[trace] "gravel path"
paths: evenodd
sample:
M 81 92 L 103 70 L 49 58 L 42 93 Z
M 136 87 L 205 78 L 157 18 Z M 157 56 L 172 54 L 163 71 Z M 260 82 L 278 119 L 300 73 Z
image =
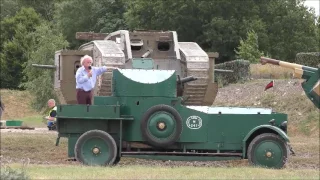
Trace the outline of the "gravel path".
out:
M 1 128 L 0 133 L 25 133 L 40 134 L 57 134 L 57 132 L 55 131 L 49 131 L 48 128 L 35 128 L 34 130 L 28 129 L 2 129 Z

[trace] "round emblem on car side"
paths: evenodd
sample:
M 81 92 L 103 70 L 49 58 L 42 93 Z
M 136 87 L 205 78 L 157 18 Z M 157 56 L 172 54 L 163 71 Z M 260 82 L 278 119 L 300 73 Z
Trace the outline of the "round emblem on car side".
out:
M 191 116 L 187 118 L 186 124 L 188 128 L 193 129 L 198 129 L 202 127 L 202 119 L 198 116 Z

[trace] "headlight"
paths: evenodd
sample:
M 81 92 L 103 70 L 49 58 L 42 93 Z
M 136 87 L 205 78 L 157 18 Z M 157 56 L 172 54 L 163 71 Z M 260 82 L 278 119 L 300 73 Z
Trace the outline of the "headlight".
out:
M 281 129 L 285 132 L 287 133 L 287 121 L 285 121 L 281 123 L 280 128 Z

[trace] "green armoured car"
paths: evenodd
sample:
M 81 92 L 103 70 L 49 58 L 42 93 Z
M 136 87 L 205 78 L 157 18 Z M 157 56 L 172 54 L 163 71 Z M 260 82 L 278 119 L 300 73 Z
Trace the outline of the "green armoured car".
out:
M 58 133 L 57 146 L 61 137 L 68 139 L 68 157 L 87 165 L 110 165 L 117 164 L 122 157 L 128 157 L 163 160 L 198 161 L 209 161 L 239 159 L 248 159 L 251 164 L 271 168 L 282 168 L 286 163 L 290 153 L 289 139 L 287 135 L 287 114 L 274 112 L 270 108 L 219 107 L 184 105 L 185 99 L 176 93 L 179 86 L 186 83 L 195 82 L 200 79 L 191 76 L 176 80 L 177 71 L 173 70 L 125 69 L 117 69 L 112 71 L 112 87 L 110 96 L 94 96 L 94 105 L 81 105 L 67 104 L 58 106 L 57 119 L 57 129 Z

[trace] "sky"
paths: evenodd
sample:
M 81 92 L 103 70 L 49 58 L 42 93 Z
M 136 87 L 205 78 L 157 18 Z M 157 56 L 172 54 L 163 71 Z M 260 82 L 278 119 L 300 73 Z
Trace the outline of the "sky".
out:
M 319 16 L 320 2 L 320 0 L 306 0 L 304 4 L 309 7 L 313 7 L 315 10 L 316 15 Z

